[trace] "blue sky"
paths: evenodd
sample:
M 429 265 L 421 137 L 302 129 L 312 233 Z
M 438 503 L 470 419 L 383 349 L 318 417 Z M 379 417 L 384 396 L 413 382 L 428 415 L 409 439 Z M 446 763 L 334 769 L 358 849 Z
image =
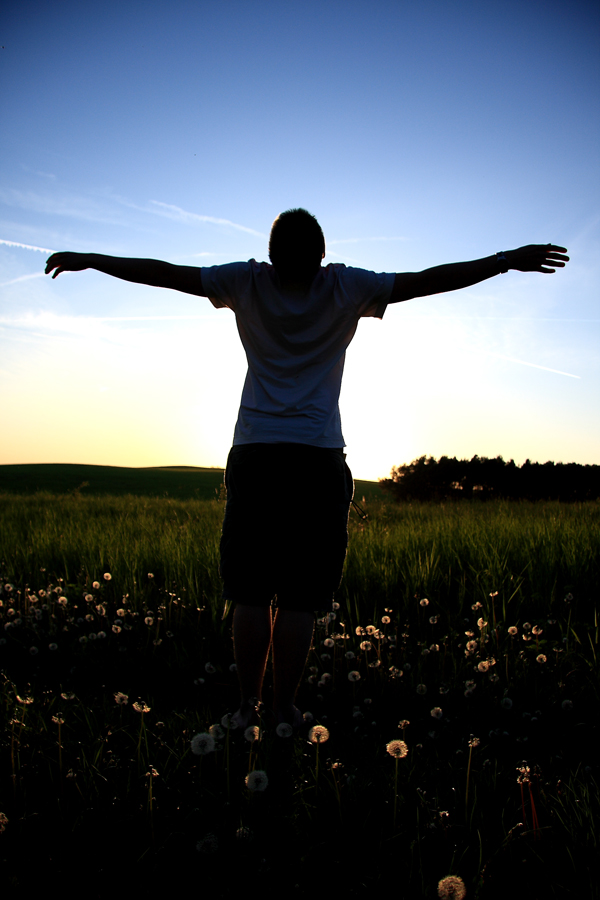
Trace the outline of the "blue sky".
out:
M 411 271 L 536 242 L 566 245 L 572 262 L 553 276 L 510 272 L 469 289 L 390 307 L 382 321 L 364 320 L 348 353 L 340 408 L 350 464 L 357 478 L 385 477 L 393 466 L 426 454 L 600 463 L 600 372 L 599 353 L 600 196 L 599 185 L 600 12 L 594 3 L 522 2 L 293 2 L 48 2 L 8 2 L 0 24 L 2 99 L 0 187 L 0 413 L 4 434 L 0 462 L 74 462 L 119 465 L 225 465 L 246 366 L 232 315 L 199 298 L 121 282 L 91 271 L 50 278 L 41 275 L 47 248 L 160 258 L 188 265 L 210 265 L 254 257 L 266 260 L 269 226 L 282 209 L 303 205 L 317 216 L 326 234 L 328 261 L 381 271 Z

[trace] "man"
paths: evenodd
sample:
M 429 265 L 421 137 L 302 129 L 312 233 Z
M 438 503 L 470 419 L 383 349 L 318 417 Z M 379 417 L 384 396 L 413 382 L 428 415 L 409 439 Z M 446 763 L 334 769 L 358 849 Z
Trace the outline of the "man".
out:
M 254 261 L 202 268 L 171 265 L 157 260 L 129 259 L 90 254 L 56 253 L 47 260 L 46 273 L 94 269 L 128 281 L 168 288 L 209 298 L 215 307 L 232 309 L 249 363 L 226 474 L 227 502 L 221 541 L 221 570 L 224 600 L 234 604 L 233 640 L 241 692 L 241 707 L 232 719 L 241 727 L 255 722 L 269 650 L 273 647 L 275 721 L 300 726 L 303 717 L 293 703 L 312 641 L 315 612 L 330 612 L 346 555 L 348 514 L 353 491 L 352 477 L 345 462 L 338 402 L 345 355 L 361 316 L 382 317 L 388 304 L 467 287 L 511 269 L 552 273 L 568 261 L 565 248 L 552 245 L 531 245 L 469 262 L 439 266 L 415 273 L 381 274 L 335 264 L 320 266 L 325 254 L 325 239 L 317 220 L 304 209 L 284 211 L 273 223 L 269 244 L 271 265 Z

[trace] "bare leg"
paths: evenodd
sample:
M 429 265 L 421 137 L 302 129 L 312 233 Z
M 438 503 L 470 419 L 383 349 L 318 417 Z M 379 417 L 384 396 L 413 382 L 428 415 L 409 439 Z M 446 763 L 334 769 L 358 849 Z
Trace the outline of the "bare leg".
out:
M 262 686 L 272 635 L 271 607 L 249 606 L 237 604 L 234 611 L 233 628 L 234 652 L 241 693 L 241 706 L 231 719 L 241 728 L 254 723 L 255 707 L 262 697 Z
M 301 714 L 294 704 L 295 697 L 304 669 L 311 644 L 314 628 L 314 616 L 312 612 L 307 612 L 284 609 L 279 609 L 276 613 L 273 630 L 273 655 L 275 710 L 277 721 L 299 726 L 301 722 Z

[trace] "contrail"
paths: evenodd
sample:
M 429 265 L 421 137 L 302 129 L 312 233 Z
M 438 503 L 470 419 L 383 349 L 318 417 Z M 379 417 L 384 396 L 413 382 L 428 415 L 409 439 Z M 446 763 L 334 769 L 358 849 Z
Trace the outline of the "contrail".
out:
M 51 254 L 56 251 L 46 248 L 42 248 L 37 246 L 29 245 L 22 243 L 8 240 L 0 239 L 0 244 L 41 252 Z
M 0 284 L 0 287 L 8 286 L 9 285 L 28 280 L 41 277 L 45 277 L 45 273 L 41 272 L 38 273 L 28 274 L 17 277 L 6 282 Z M 40 249 L 38 248 L 30 248 L 33 249 Z
M 559 370 L 514 358 L 508 357 L 491 351 L 479 350 L 475 351 L 504 360 L 520 364 L 569 377 L 580 379 L 581 376 L 576 375 Z
M 210 222 L 208 223 L 227 225 L 233 228 L 265 239 L 266 235 L 251 228 L 235 223 L 230 220 L 208 216 L 190 212 L 174 205 L 158 201 L 151 200 L 150 203 L 163 209 L 169 212 L 164 214 L 170 214 L 170 217 L 190 221 Z

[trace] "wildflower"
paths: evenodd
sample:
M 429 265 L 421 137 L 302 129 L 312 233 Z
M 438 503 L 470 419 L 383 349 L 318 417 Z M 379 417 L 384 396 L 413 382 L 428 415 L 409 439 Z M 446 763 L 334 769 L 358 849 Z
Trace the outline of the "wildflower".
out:
M 150 708 L 142 701 L 136 701 L 133 705 L 133 709 L 138 712 L 142 713 L 146 713 L 150 712 Z
M 359 672 L 355 670 L 354 670 L 348 673 L 348 680 L 351 682 L 356 682 L 360 680 L 361 676 Z
M 438 897 L 442 898 L 442 900 L 462 900 L 466 895 L 466 889 L 464 883 L 460 877 L 456 876 L 447 876 L 438 882 Z
M 405 742 L 398 740 L 394 740 L 386 744 L 386 751 L 393 757 L 397 759 L 403 758 L 407 756 L 408 752 L 408 748 Z
M 509 635 L 513 636 L 517 636 L 518 631 L 517 627 L 513 626 L 509 626 L 508 631 Z
M 439 707 L 435 707 L 430 711 L 430 715 L 436 719 L 440 719 L 442 716 L 442 709 Z
M 257 725 L 246 727 L 244 734 L 244 738 L 248 741 L 252 743 L 261 739 L 262 737 L 262 733 Z
M 547 662 L 547 658 L 544 654 L 540 654 L 536 657 L 536 660 L 539 664 L 543 664 Z
M 364 641 L 360 643 L 360 649 L 364 651 L 368 651 L 372 649 L 372 645 L 370 641 Z
M 425 598 L 424 598 L 420 600 L 420 605 L 423 607 L 425 607 L 429 605 L 429 600 Z
M 268 778 L 265 772 L 261 770 L 255 770 L 246 775 L 245 783 L 249 790 L 253 792 L 258 791 L 264 791 L 268 785 Z
M 425 684 L 421 684 L 417 685 L 416 691 L 419 695 L 423 695 L 427 693 L 427 688 Z
M 49 644 L 49 650 L 54 651 L 58 649 L 58 645 L 55 643 L 53 642 Z
M 287 723 L 283 722 L 276 727 L 276 734 L 280 737 L 285 738 L 289 737 L 293 734 L 293 730 L 292 726 Z
M 330 735 L 328 729 L 323 726 L 318 725 L 312 727 L 309 732 L 308 737 L 310 742 L 319 744 L 324 742 L 328 740 Z
M 191 743 L 191 749 L 193 754 L 202 756 L 214 751 L 215 747 L 215 741 L 213 736 L 208 733 L 199 733 L 192 738 Z
M 114 695 L 115 701 L 118 705 L 128 705 L 128 695 L 117 691 Z
M 108 581 L 112 580 L 112 575 L 108 572 L 103 575 L 104 580 Z
M 381 622 L 385 625 L 390 624 L 391 620 L 389 616 L 386 615 L 382 617 Z
M 480 744 L 480 739 L 472 736 L 468 743 L 469 747 L 472 748 L 478 747 Z
M 511 709 L 513 704 L 512 700 L 508 697 L 504 697 L 501 702 L 500 705 L 505 709 Z

